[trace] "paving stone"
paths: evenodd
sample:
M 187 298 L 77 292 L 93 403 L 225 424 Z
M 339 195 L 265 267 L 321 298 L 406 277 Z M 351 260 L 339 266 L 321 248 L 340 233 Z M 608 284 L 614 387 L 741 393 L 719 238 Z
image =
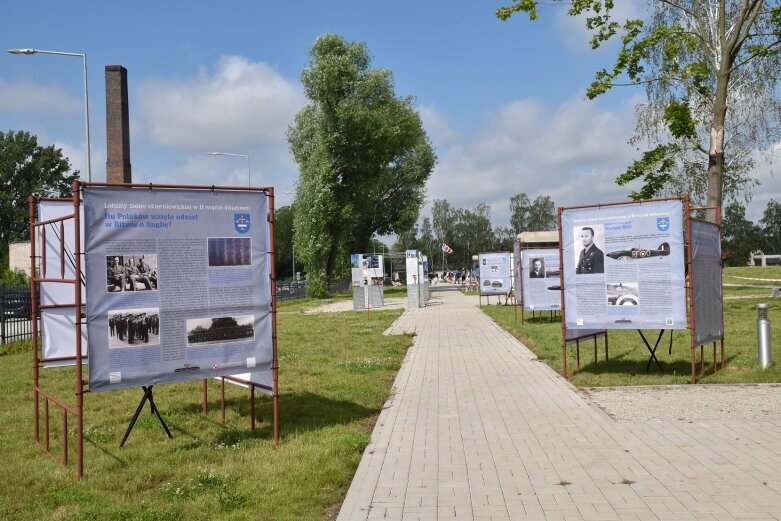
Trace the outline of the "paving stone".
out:
M 339 521 L 372 519 L 567 520 L 595 521 L 781 519 L 781 417 L 761 421 L 617 422 L 583 398 L 577 390 L 477 308 L 478 298 L 434 287 L 431 306 L 407 310 L 384 334 L 412 333 L 416 335 L 394 383 L 393 392 L 382 411 L 338 517 Z

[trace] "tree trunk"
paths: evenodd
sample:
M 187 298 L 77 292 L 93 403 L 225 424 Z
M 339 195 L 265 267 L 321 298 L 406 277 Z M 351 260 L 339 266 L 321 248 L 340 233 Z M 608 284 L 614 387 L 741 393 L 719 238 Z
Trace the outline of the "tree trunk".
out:
M 716 208 L 721 208 L 722 204 L 724 165 L 723 138 L 723 127 L 720 129 L 712 129 L 711 134 L 711 146 L 709 152 L 708 172 L 707 199 L 707 206 L 715 208 L 710 208 L 706 211 L 706 221 L 717 223 L 717 212 Z M 713 134 L 717 134 L 716 138 Z
M 722 206 L 723 199 L 724 165 L 724 133 L 727 109 L 727 96 L 730 74 L 731 63 L 728 50 L 721 59 L 721 70 L 716 72 L 716 90 L 714 98 L 713 121 L 711 126 L 707 180 L 707 199 L 706 204 L 709 208 L 706 213 L 706 220 L 715 224 L 718 220 L 717 216 Z

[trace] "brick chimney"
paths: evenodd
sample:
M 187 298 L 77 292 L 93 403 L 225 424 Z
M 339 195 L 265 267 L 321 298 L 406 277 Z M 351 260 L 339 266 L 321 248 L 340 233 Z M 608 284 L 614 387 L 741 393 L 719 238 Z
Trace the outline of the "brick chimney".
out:
M 120 65 L 107 65 L 105 69 L 106 99 L 107 152 L 106 181 L 110 183 L 132 183 L 130 154 L 128 94 L 127 81 L 127 69 Z

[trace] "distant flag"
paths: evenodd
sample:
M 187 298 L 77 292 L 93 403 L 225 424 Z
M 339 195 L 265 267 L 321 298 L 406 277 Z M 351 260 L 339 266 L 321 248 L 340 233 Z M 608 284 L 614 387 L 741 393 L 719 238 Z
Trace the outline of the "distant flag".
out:
M 443 243 L 441 248 L 444 253 L 449 253 L 447 254 L 453 253 L 453 249 L 449 247 L 446 243 Z

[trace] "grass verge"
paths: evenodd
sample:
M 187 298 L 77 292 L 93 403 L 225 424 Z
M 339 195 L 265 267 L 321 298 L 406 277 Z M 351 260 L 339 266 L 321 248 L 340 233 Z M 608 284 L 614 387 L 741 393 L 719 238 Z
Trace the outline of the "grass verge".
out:
M 598 361 L 594 364 L 594 341 L 581 341 L 581 371 L 576 374 L 576 348 L 574 344 L 568 346 L 568 363 L 572 384 L 584 387 L 681 384 L 690 383 L 690 339 L 688 330 L 674 331 L 672 337 L 672 353 L 669 352 L 670 334 L 666 332 L 656 352 L 662 368 L 662 373 L 654 362 L 646 373 L 649 354 L 636 330 L 620 331 L 609 331 L 609 360 L 605 361 L 604 342 L 600 339 L 597 344 Z M 781 355 L 781 301 L 770 298 L 771 289 L 743 287 L 724 287 L 725 350 L 727 363 L 725 369 L 712 374 L 713 352 L 710 345 L 704 347 L 706 375 L 701 383 L 752 383 L 781 382 L 781 365 L 775 364 L 767 369 L 760 369 L 757 362 L 756 303 L 769 303 L 772 339 L 777 351 L 776 359 Z M 559 321 L 550 321 L 547 311 L 531 320 L 528 310 L 525 323 L 521 324 L 519 309 L 517 322 L 513 307 L 492 305 L 482 309 L 502 327 L 519 339 L 543 361 L 560 374 L 562 369 L 561 326 Z M 781 282 L 753 281 L 733 278 L 738 277 L 781 279 L 781 267 L 724 268 L 724 283 L 781 286 Z M 646 337 L 652 346 L 659 332 L 644 331 Z M 760 298 L 751 298 L 750 295 L 764 295 Z
M 280 305 L 279 328 L 281 448 L 272 448 L 271 398 L 258 397 L 257 432 L 250 432 L 249 390 L 226 384 L 226 423 L 220 424 L 218 381 L 209 381 L 209 416 L 201 416 L 201 381 L 155 386 L 155 400 L 175 438 L 168 440 L 156 419 L 144 410 L 124 448 L 117 448 L 141 395 L 140 388 L 85 395 L 85 480 L 77 483 L 73 464 L 66 468 L 46 457 L 33 443 L 32 422 L 33 410 L 29 348 L 20 354 L 17 346 L 3 357 L 0 369 L 0 392 L 4 397 L 0 418 L 0 447 L 6 478 L 0 492 L 0 519 L 29 520 L 35 519 L 173 521 L 269 519 L 286 520 L 320 519 L 342 500 L 411 339 L 403 336 L 387 337 L 380 335 L 402 311 L 376 311 L 368 320 L 366 314 L 355 312 L 304 315 L 300 310 L 312 302 L 299 302 Z M 63 368 L 43 370 L 43 386 L 73 404 L 73 369 Z M 51 407 L 52 449 L 59 453 L 62 439 L 62 413 Z M 71 461 L 75 461 L 74 420 L 69 418 Z

